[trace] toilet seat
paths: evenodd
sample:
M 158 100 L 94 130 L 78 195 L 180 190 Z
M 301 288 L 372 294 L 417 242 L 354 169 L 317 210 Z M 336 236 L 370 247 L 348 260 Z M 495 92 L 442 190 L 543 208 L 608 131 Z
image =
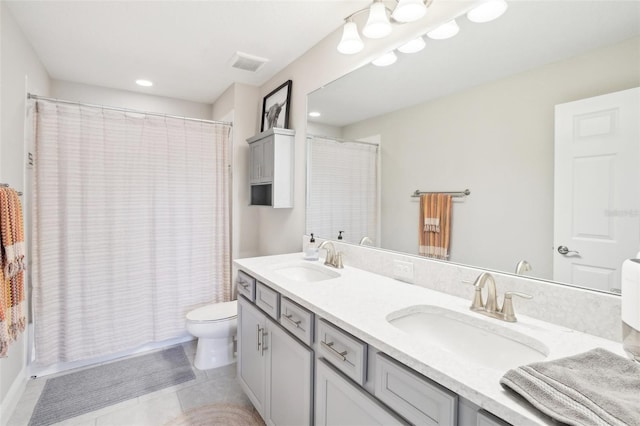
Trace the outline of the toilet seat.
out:
M 234 301 L 210 304 L 193 310 L 187 313 L 186 317 L 188 321 L 197 322 L 213 322 L 226 321 L 237 317 L 237 301 Z

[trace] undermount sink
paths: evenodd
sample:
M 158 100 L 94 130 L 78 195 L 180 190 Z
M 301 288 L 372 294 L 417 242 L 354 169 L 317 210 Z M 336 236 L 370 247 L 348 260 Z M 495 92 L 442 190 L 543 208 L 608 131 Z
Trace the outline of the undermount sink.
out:
M 289 280 L 300 282 L 316 282 L 340 277 L 339 273 L 324 266 L 308 262 L 308 261 L 301 262 L 282 265 L 277 265 L 273 268 L 276 273 Z
M 425 305 L 411 307 L 389 314 L 386 319 L 390 324 L 415 338 L 440 347 L 455 354 L 459 358 L 487 367 L 503 371 L 522 365 L 544 360 L 549 352 L 547 347 L 542 343 L 526 335 L 500 325 L 491 323 L 471 315 L 464 314 L 436 306 Z

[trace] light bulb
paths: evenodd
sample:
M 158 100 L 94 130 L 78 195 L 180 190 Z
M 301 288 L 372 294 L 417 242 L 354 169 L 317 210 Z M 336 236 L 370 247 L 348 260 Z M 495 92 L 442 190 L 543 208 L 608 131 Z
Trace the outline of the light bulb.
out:
M 135 81 L 137 85 L 145 87 L 149 87 L 153 86 L 153 82 L 143 79 L 139 79 Z
M 498 18 L 507 10 L 508 6 L 507 2 L 504 0 L 488 0 L 468 12 L 467 17 L 471 22 L 481 23 L 488 22 Z

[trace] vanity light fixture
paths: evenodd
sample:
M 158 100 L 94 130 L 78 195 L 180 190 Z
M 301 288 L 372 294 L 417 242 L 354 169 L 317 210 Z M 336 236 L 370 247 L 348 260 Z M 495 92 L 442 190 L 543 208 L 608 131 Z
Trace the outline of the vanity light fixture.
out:
M 316 111 L 313 111 L 308 113 L 308 115 L 311 117 L 316 118 L 321 116 L 321 113 Z
M 467 18 L 471 21 L 477 23 L 482 23 L 491 21 L 498 18 L 507 10 L 508 6 L 507 2 L 504 0 L 487 0 L 467 13 Z
M 368 38 L 377 39 L 385 37 L 391 33 L 392 29 L 392 23 L 403 23 L 415 21 L 423 17 L 433 0 L 396 0 L 397 4 L 393 11 L 387 8 L 382 0 L 373 0 L 373 3 L 368 7 L 357 11 L 348 16 L 345 20 L 342 36 L 337 48 L 340 53 L 347 54 L 354 54 L 359 52 L 363 49 L 364 45 L 361 39 L 355 22 L 353 22 L 353 17 L 361 13 L 368 12 L 368 18 L 366 23 L 362 29 L 362 35 Z
M 428 37 L 435 40 L 441 40 L 450 38 L 454 36 L 458 33 L 460 29 L 458 25 L 454 19 L 446 23 L 427 33 Z
M 374 65 L 379 66 L 381 67 L 390 65 L 396 62 L 397 61 L 397 57 L 394 52 L 395 51 L 389 51 L 371 62 Z
M 415 53 L 420 51 L 425 48 L 426 44 L 423 37 L 419 37 L 412 40 L 397 48 L 397 50 L 403 53 Z
M 149 87 L 153 86 L 153 82 L 150 81 L 145 79 L 138 79 L 137 81 L 136 79 L 136 84 L 143 87 Z

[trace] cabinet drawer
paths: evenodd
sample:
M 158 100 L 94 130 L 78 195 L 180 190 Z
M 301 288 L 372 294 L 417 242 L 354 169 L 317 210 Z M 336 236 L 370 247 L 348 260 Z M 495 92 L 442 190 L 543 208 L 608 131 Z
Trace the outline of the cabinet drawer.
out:
M 417 373 L 410 370 L 384 354 L 378 352 L 376 359 L 375 396 L 408 420 L 413 424 L 430 425 L 457 425 L 457 406 L 458 402 L 456 394 L 434 383 Z
M 344 331 L 321 319 L 318 323 L 318 349 L 320 354 L 329 362 L 344 373 L 358 384 L 363 385 L 366 380 L 366 364 L 367 344 Z
M 280 312 L 280 324 L 286 329 L 303 342 L 310 346 L 313 342 L 313 320 L 314 316 L 313 313 L 298 305 L 283 296 L 281 299 Z
M 244 295 L 247 299 L 251 301 L 255 301 L 255 292 L 256 280 L 252 277 L 242 271 L 239 270 L 236 281 L 237 283 L 237 289 L 238 293 Z
M 271 316 L 274 320 L 278 321 L 279 311 L 279 293 L 273 290 L 262 283 L 258 281 L 256 284 L 255 298 L 255 302 L 257 306 L 261 308 L 264 312 Z

